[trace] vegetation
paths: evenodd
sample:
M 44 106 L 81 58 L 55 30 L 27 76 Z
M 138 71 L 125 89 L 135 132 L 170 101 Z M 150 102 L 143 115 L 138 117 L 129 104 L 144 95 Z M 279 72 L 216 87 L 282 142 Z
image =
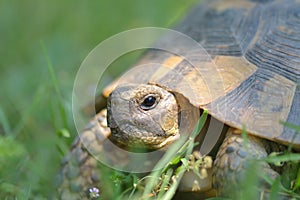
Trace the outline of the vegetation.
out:
M 72 87 L 76 73 L 81 63 L 87 55 L 98 43 L 115 34 L 133 28 L 148 26 L 171 27 L 192 4 L 197 0 L 181 1 L 140 1 L 136 0 L 128 2 L 124 1 L 56 1 L 16 1 L 2 0 L 0 4 L 1 43 L 0 82 L 1 91 L 0 100 L 0 199 L 38 199 L 51 196 L 53 191 L 53 178 L 57 172 L 60 161 L 69 148 L 71 142 L 77 134 L 72 117 L 71 102 Z M 107 73 L 107 81 L 111 80 L 132 63 L 135 58 L 130 56 L 115 65 L 114 69 Z
M 211 167 L 212 161 L 209 156 L 201 157 L 195 155 L 193 148 L 196 144 L 194 139 L 202 128 L 207 116 L 207 112 L 203 113 L 194 130 L 187 141 L 182 141 L 170 148 L 157 165 L 159 170 L 154 171 L 148 175 L 140 177 L 134 174 L 128 174 L 116 171 L 110 171 L 109 175 L 105 177 L 110 183 L 110 187 L 115 188 L 118 194 L 111 194 L 110 198 L 123 200 L 121 199 L 152 200 L 157 199 L 162 200 L 171 199 L 174 197 L 180 181 L 185 173 L 189 171 L 193 171 L 195 175 L 201 179 L 206 178 L 207 172 Z M 260 160 L 254 159 L 249 161 L 249 165 L 242 183 L 238 186 L 231 183 L 232 193 L 228 194 L 231 198 L 214 197 L 208 199 L 210 200 L 217 200 L 240 199 L 246 200 L 261 199 L 268 199 L 272 200 L 283 199 L 300 199 L 300 162 L 300 153 L 293 153 L 288 149 L 284 152 L 270 154 L 267 158 Z M 259 167 L 263 161 L 278 167 L 284 167 L 283 174 L 274 180 L 264 173 Z M 262 180 L 271 187 L 268 191 L 258 187 L 258 182 Z M 247 135 L 244 129 L 243 136 L 245 145 L 247 146 Z M 292 127 L 297 129 L 300 127 Z
M 76 73 L 81 63 L 87 55 L 98 43 L 115 34 L 133 28 L 148 26 L 170 27 L 184 14 L 189 7 L 195 4 L 198 0 L 178 1 L 167 0 L 163 1 L 158 0 L 146 1 L 87 1 L 69 0 L 61 1 L 57 0 L 49 1 L 19 1 L 1 0 L 0 5 L 1 43 L 0 84 L 0 199 L 43 199 L 52 197 L 54 189 L 53 182 L 61 160 L 68 150 L 71 143 L 77 135 L 73 120 L 71 105 L 72 88 Z M 143 190 L 145 195 L 153 192 L 154 180 L 159 176 L 164 177 L 159 185 L 163 188 L 168 185 L 171 189 L 167 191 L 158 189 L 157 196 L 162 197 L 170 197 L 177 187 L 169 184 L 170 177 L 174 170 L 169 168 L 158 172 L 154 172 L 149 180 L 150 184 Z M 106 82 L 110 81 L 133 63 L 138 55 L 132 55 L 116 61 L 108 72 Z M 131 188 L 125 195 L 137 195 L 131 189 L 136 189 L 140 180 L 134 176 L 125 176 L 115 171 L 109 178 L 115 186 L 125 181 Z M 180 174 L 185 170 L 191 143 L 188 143 L 179 160 L 169 158 L 173 162 L 179 162 L 184 165 L 175 172 Z M 278 157 L 267 158 L 269 162 L 277 163 L 286 160 L 299 160 L 299 154 L 292 154 L 288 153 Z M 289 191 L 300 189 L 300 172 L 298 171 L 298 177 Z M 276 194 L 281 186 L 275 181 L 272 188 L 272 194 Z

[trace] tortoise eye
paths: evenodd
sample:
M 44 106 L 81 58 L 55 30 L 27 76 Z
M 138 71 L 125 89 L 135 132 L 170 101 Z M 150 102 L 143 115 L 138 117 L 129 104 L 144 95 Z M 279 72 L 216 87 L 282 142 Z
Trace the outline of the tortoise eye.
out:
M 152 95 L 148 95 L 150 96 L 146 96 L 141 104 L 141 108 L 146 111 L 154 108 L 157 104 L 157 98 L 154 96 Z

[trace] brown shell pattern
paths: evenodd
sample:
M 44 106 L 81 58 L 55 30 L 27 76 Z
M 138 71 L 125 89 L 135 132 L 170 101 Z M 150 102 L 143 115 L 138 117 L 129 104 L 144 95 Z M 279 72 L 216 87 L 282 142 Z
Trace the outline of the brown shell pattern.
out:
M 134 71 L 131 76 L 127 76 L 126 82 L 145 82 L 158 85 L 172 91 L 179 92 L 189 99 L 194 106 L 207 109 L 211 115 L 233 127 L 240 128 L 244 125 L 249 133 L 285 144 L 293 143 L 300 148 L 300 134 L 282 124 L 284 122 L 300 126 L 300 0 L 278 1 L 274 0 L 254 1 L 231 0 L 207 1 L 194 9 L 175 29 L 189 36 L 199 43 L 207 51 L 208 55 L 201 55 L 189 44 L 180 46 L 174 38 L 165 37 L 161 42 L 163 46 L 174 46 L 174 52 L 167 52 L 159 50 L 149 50 L 137 64 L 161 63 L 164 67 L 151 67 L 145 74 L 138 70 Z M 114 83 L 104 90 L 104 95 L 108 95 L 118 82 Z

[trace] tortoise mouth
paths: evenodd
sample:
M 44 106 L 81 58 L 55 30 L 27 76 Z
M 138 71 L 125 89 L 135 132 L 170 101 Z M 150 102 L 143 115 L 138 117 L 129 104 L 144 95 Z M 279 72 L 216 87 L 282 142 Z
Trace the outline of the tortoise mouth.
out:
M 157 145 L 153 145 L 154 148 L 158 149 L 170 144 L 176 141 L 180 138 L 180 134 L 175 134 L 177 135 L 171 135 L 167 137 L 164 141 Z
M 109 138 L 113 143 L 122 148 L 131 151 L 135 151 L 136 149 L 153 150 L 157 150 L 162 148 L 176 141 L 180 138 L 180 134 L 179 133 L 175 134 L 165 134 L 160 136 L 160 135 L 151 134 L 147 135 L 143 135 L 129 134 L 122 131 L 118 128 L 114 128 L 112 129 L 111 130 L 111 134 L 112 133 Z

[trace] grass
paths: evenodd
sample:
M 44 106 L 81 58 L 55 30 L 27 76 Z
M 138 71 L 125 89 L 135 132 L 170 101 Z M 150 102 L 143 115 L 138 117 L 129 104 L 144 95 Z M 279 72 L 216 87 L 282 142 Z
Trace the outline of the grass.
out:
M 115 34 L 133 28 L 147 26 L 170 27 L 184 14 L 188 7 L 196 4 L 197 0 L 180 1 L 164 0 L 140 1 L 136 0 L 128 2 L 124 1 L 86 1 L 72 0 L 60 1 L 56 0 L 50 1 L 19 1 L 1 0 L 0 5 L 1 42 L 0 85 L 1 94 L 0 99 L 0 199 L 44 199 L 53 196 L 53 178 L 57 173 L 60 161 L 67 152 L 72 141 L 77 136 L 73 121 L 71 106 L 71 95 L 75 75 L 82 61 L 87 55 L 98 43 Z M 192 143 L 188 143 L 182 153 L 174 158 L 168 157 L 173 163 L 182 163 L 183 168 L 169 168 L 157 171 L 142 180 L 133 175 L 129 176 L 113 171 L 109 183 L 120 188 L 120 194 L 133 197 L 137 194 L 142 194 L 145 198 L 155 190 L 158 198 L 169 198 L 173 195 L 177 185 L 172 183 L 172 173 L 182 174 L 187 168 L 185 164 Z M 112 80 L 134 62 L 137 56 L 132 56 L 118 60 L 107 73 L 106 83 Z M 289 154 L 268 158 L 270 162 L 277 162 L 285 160 L 297 160 L 299 154 Z M 294 183 L 288 192 L 298 192 L 300 185 L 300 172 L 298 169 Z M 273 183 L 272 195 L 279 191 L 278 181 Z M 155 180 L 161 176 L 160 186 L 156 188 Z M 121 185 L 125 182 L 129 189 L 124 191 Z M 145 180 L 148 184 L 145 189 L 142 186 Z M 169 190 L 165 191 L 166 186 Z
M 0 199 L 44 199 L 51 196 L 53 192 L 53 178 L 57 172 L 60 161 L 69 148 L 72 140 L 77 136 L 73 121 L 71 107 L 71 96 L 74 79 L 80 64 L 90 51 L 100 42 L 113 35 L 131 28 L 150 26 L 169 27 L 182 15 L 189 6 L 194 4 L 197 0 L 181 1 L 163 1 L 156 0 L 149 2 L 135 0 L 130 2 L 120 1 L 60 1 L 56 0 L 52 1 L 16 1 L 2 0 L 0 4 L 1 41 L 0 86 L 1 93 L 0 100 Z M 136 57 L 125 58 L 107 72 L 107 82 L 111 80 L 133 63 Z
M 208 113 L 204 112 L 195 127 L 188 139 L 183 145 L 179 143 L 179 144 L 174 145 L 158 163 L 158 167 L 161 170 L 154 171 L 150 174 L 150 178 L 146 186 L 142 196 L 143 199 L 147 199 L 147 196 L 153 192 L 155 187 L 157 187 L 157 177 L 163 177 L 163 180 L 158 190 L 157 199 L 165 199 L 167 200 L 172 198 L 175 193 L 179 183 L 184 173 L 189 169 L 187 164 L 189 157 L 192 153 L 194 146 L 194 141 L 196 137 L 204 125 L 207 118 Z M 182 164 L 176 170 L 175 168 L 174 174 L 172 168 L 181 162 Z M 177 180 L 170 183 L 171 175 L 174 175 L 174 179 Z M 168 185 L 170 185 L 166 192 L 164 188 Z M 195 169 L 199 169 L 198 167 Z M 184 140 L 181 141 L 184 142 Z
M 128 174 L 114 171 L 110 173 L 106 173 L 110 182 L 115 182 L 109 187 L 116 188 L 112 190 L 119 191 L 107 199 L 135 199 L 152 200 L 156 199 L 161 200 L 171 199 L 173 198 L 178 187 L 178 185 L 184 173 L 190 170 L 192 170 L 201 177 L 199 169 L 204 166 L 204 160 L 197 160 L 198 164 L 194 165 L 191 157 L 192 152 L 195 145 L 194 139 L 201 129 L 207 117 L 207 112 L 204 112 L 193 132 L 187 141 L 182 140 L 176 145 L 169 149 L 165 155 L 157 165 L 158 170 L 153 171 L 152 173 L 146 176 L 138 176 L 134 174 Z M 287 151 L 282 153 L 274 153 L 265 158 L 258 160 L 256 159 L 250 160 L 242 183 L 238 185 L 236 190 L 232 191 L 230 199 L 237 199 L 250 200 L 260 198 L 264 198 L 272 200 L 280 199 L 284 196 L 290 199 L 299 199 L 300 197 L 299 183 L 300 179 L 300 170 L 299 166 L 300 154 L 290 152 L 288 148 Z M 274 180 L 269 178 L 267 175 L 262 173 L 259 163 L 263 162 L 267 162 L 274 165 L 280 166 L 286 161 L 288 165 L 283 174 Z M 262 192 L 258 186 L 259 180 L 263 180 L 270 185 L 270 189 Z M 246 132 L 244 128 L 242 135 L 246 142 L 244 145 L 248 146 L 248 141 Z M 228 200 L 229 198 L 215 197 L 208 200 Z
M 104 179 L 110 180 L 110 181 L 116 183 L 108 187 L 114 187 L 112 196 L 107 197 L 107 199 L 142 199 L 144 200 L 161 199 L 165 200 L 172 199 L 177 189 L 183 174 L 187 171 L 192 170 L 202 178 L 203 172 L 198 169 L 206 169 L 205 166 L 209 159 L 200 159 L 195 162 L 190 162 L 193 149 L 195 145 L 194 140 L 202 128 L 206 120 L 208 113 L 205 111 L 197 123 L 193 131 L 188 138 L 182 137 L 179 141 L 172 145 L 156 165 L 154 170 L 149 175 L 140 177 L 133 174 L 126 174 L 116 171 L 109 173 Z M 115 191 L 119 191 L 116 195 Z M 104 175 L 108 173 L 103 173 Z

